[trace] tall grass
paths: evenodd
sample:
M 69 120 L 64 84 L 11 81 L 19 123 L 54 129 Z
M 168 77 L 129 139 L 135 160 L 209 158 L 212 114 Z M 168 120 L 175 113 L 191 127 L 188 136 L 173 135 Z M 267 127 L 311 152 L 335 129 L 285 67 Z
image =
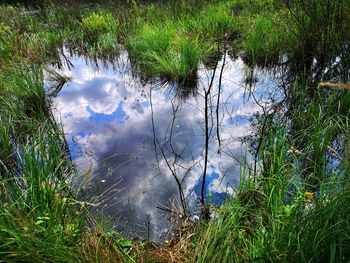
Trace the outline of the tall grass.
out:
M 141 67 L 148 76 L 160 76 L 180 82 L 184 82 L 190 77 L 195 76 L 200 61 L 201 51 L 198 39 L 191 39 L 180 33 L 176 29 L 176 24 L 169 22 L 164 25 L 143 25 L 137 36 L 133 36 L 129 40 L 130 53 L 133 58 Z
M 150 71 L 154 74 L 167 77 L 172 80 L 175 80 L 181 83 L 192 77 L 196 77 L 196 73 L 200 60 L 200 51 L 199 44 L 195 40 L 193 41 L 186 39 L 181 39 L 164 54 L 162 55 L 153 51 L 149 52 L 145 54 L 147 60 L 146 64 L 150 69 Z
M 217 3 L 206 6 L 199 14 L 195 15 L 190 15 L 182 17 L 182 25 L 186 31 L 190 34 L 194 34 L 200 36 L 201 40 L 210 41 L 215 41 L 228 39 L 232 40 L 239 31 L 239 19 L 233 15 L 230 4 L 226 2 L 221 3 Z
M 11 78 L 2 75 L 1 100 L 1 136 L 0 140 L 1 146 L 1 199 L 2 210 L 0 223 L 1 227 L 0 235 L 1 243 L 1 253 L 3 257 L 16 260 L 41 261 L 45 259 L 58 260 L 64 258 L 64 250 L 68 259 L 76 241 L 75 236 L 79 230 L 80 220 L 75 220 L 67 215 L 75 210 L 70 201 L 69 180 L 73 170 L 62 147 L 64 143 L 63 134 L 53 125 L 48 109 L 43 87 L 42 72 L 40 68 L 33 69 L 17 68 L 12 71 Z M 62 252 L 54 252 L 55 246 L 62 249 Z
M 281 50 L 283 47 L 283 41 L 288 41 L 292 42 L 292 39 L 286 39 L 286 36 L 280 31 L 281 29 L 277 23 L 277 16 L 272 16 L 267 17 L 263 15 L 258 15 L 251 19 L 252 27 L 246 34 L 243 42 L 243 46 L 247 60 L 251 63 L 255 63 L 259 64 L 264 65 L 274 62 L 274 63 L 278 62 L 279 57 L 282 53 Z

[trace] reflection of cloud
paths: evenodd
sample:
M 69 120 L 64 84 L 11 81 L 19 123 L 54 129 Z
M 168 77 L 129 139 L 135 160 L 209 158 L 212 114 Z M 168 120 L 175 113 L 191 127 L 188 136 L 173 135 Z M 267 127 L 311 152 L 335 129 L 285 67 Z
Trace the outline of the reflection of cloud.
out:
M 58 110 L 56 115 L 60 115 L 68 138 L 73 137 L 78 145 L 91 155 L 77 155 L 75 161 L 81 170 L 93 161 L 96 170 L 96 174 L 105 180 L 105 188 L 123 179 L 118 186 L 123 188 L 121 196 L 127 196 L 128 201 L 124 199 L 115 204 L 111 201 L 106 212 L 110 214 L 118 213 L 125 217 L 133 212 L 138 224 L 148 218 L 153 225 L 153 233 L 164 231 L 166 222 L 159 219 L 165 215 L 155 207 L 160 203 L 169 205 L 170 198 L 178 197 L 178 190 L 168 164 L 175 170 L 180 179 L 187 174 L 183 184 L 185 195 L 193 196 L 193 189 L 203 175 L 204 101 L 202 94 L 182 102 L 173 99 L 174 106 L 181 103 L 174 122 L 171 141 L 169 137 L 171 132 L 173 113 L 171 100 L 174 93 L 154 88 L 152 92 L 154 127 L 157 139 L 157 157 L 154 151 L 154 137 L 152 123 L 152 113 L 149 100 L 150 84 L 143 85 L 140 79 L 132 76 L 130 65 L 126 56 L 122 56 L 119 67 L 116 72 L 109 68 L 103 72 L 98 72 L 86 65 L 83 59 L 77 58 L 72 61 L 75 66 L 71 71 L 65 70 L 65 74 L 73 76 L 73 81 L 67 84 L 54 102 Z M 217 193 L 232 192 L 231 186 L 236 185 L 240 177 L 239 163 L 235 159 L 246 155 L 246 146 L 241 144 L 240 138 L 250 133 L 251 129 L 248 119 L 261 109 L 253 100 L 243 99 L 246 90 L 242 87 L 242 74 L 244 67 L 242 60 L 235 61 L 228 59 L 223 78 L 220 100 L 220 135 L 222 148 L 219 154 L 214 121 L 211 137 L 209 156 L 208 174 L 216 173 L 219 177 L 212 180 L 208 186 L 209 190 Z M 218 84 L 216 79 L 212 92 L 212 101 L 213 119 L 215 114 Z M 210 76 L 203 68 L 199 73 L 201 84 L 206 85 Z M 163 147 L 164 154 L 168 162 L 162 157 L 159 146 Z M 188 201 L 194 206 L 194 199 Z M 199 92 L 203 92 L 203 88 L 199 88 Z M 173 150 L 180 155 L 174 155 Z

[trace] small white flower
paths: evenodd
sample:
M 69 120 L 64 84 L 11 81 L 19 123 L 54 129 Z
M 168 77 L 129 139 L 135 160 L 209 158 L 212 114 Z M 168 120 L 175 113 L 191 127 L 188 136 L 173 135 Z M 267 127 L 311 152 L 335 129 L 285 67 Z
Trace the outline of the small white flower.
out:
M 198 215 L 194 215 L 191 219 L 192 222 L 196 222 L 200 220 L 199 216 Z

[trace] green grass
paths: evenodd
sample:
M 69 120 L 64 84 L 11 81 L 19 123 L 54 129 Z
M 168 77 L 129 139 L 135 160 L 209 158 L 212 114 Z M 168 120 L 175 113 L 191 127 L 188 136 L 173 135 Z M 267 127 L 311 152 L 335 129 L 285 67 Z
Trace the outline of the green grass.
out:
M 198 42 L 195 40 L 181 39 L 164 53 L 161 55 L 154 51 L 149 51 L 144 54 L 147 66 L 152 74 L 163 76 L 176 81 L 180 82 L 185 81 L 190 77 L 196 76 L 196 72 L 200 61 L 200 50 Z
M 195 76 L 200 61 L 201 51 L 198 39 L 191 39 L 180 33 L 175 23 L 170 22 L 164 25 L 143 25 L 137 35 L 129 38 L 128 42 L 130 53 L 135 63 L 139 65 L 146 74 L 150 76 L 160 76 L 182 83 L 189 77 Z
M 52 120 L 49 113 L 43 87 L 42 72 L 40 68 L 29 69 L 22 67 L 6 71 L 11 73 L 11 78 L 1 75 L 2 82 L 1 91 L 1 136 L 0 140 L 1 146 L 1 197 L 0 201 L 2 208 L 0 224 L 1 253 L 4 258 L 29 261 L 44 261 L 45 258 L 58 261 L 58 257 L 64 258 L 65 250 L 69 259 L 77 232 L 81 223 L 67 214 L 75 212 L 69 201 L 71 197 L 68 185 L 72 170 L 72 166 L 67 159 L 66 152 L 61 150 L 64 141 L 63 135 L 58 128 L 52 126 Z M 61 253 L 54 252 L 54 246 L 61 248 Z M 31 133 L 36 135 L 29 137 Z
M 281 43 L 281 34 L 277 31 L 279 30 L 273 18 L 259 15 L 251 19 L 252 26 L 245 36 L 243 43 L 243 45 L 247 59 L 253 62 L 259 62 L 264 65 L 267 60 L 272 60 L 277 61 L 280 54 Z
M 199 36 L 202 41 L 214 41 L 227 39 L 234 38 L 239 31 L 239 21 L 238 17 L 234 16 L 230 8 L 230 4 L 226 3 L 217 3 L 209 5 L 205 8 L 199 12 L 199 14 L 194 16 L 192 15 L 185 16 L 182 18 L 181 25 L 189 34 L 194 34 Z
M 117 27 L 118 27 L 117 22 L 113 16 L 111 14 L 107 13 L 106 14 L 100 13 L 100 14 L 93 12 L 93 13 L 88 15 L 88 16 L 83 17 L 81 22 L 82 30 L 92 37 L 97 34 L 101 33 L 116 33 Z
M 130 38 L 129 42 L 131 53 L 139 53 L 141 58 L 148 52 L 154 52 L 162 54 L 168 50 L 171 41 L 175 35 L 175 27 L 173 23 L 169 22 L 163 26 L 158 25 L 156 26 L 146 24 L 141 27 L 139 31 L 137 36 Z
M 226 32 L 230 33 L 236 29 L 236 25 L 230 16 L 228 9 L 226 5 L 211 6 L 201 12 L 199 17 L 194 16 L 191 12 L 186 13 L 179 17 L 173 17 L 169 14 L 169 19 L 164 21 L 164 16 L 161 17 L 149 15 L 154 13 L 153 6 L 148 9 L 145 15 L 146 19 L 139 20 L 127 39 L 129 53 L 135 65 L 139 66 L 142 72 L 149 76 L 160 76 L 179 83 L 184 83 L 189 78 L 193 78 L 196 74 L 200 60 L 205 59 L 215 50 L 216 41 L 225 36 Z

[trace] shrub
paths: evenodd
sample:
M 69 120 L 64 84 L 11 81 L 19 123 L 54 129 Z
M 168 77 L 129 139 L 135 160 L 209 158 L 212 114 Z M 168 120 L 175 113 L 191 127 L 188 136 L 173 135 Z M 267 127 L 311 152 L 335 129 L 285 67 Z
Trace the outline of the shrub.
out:
M 83 18 L 81 23 L 83 31 L 86 33 L 89 38 L 93 38 L 96 39 L 100 34 L 107 33 L 116 33 L 118 26 L 117 20 L 110 14 L 106 14 L 98 13 L 93 12 L 93 13 Z

